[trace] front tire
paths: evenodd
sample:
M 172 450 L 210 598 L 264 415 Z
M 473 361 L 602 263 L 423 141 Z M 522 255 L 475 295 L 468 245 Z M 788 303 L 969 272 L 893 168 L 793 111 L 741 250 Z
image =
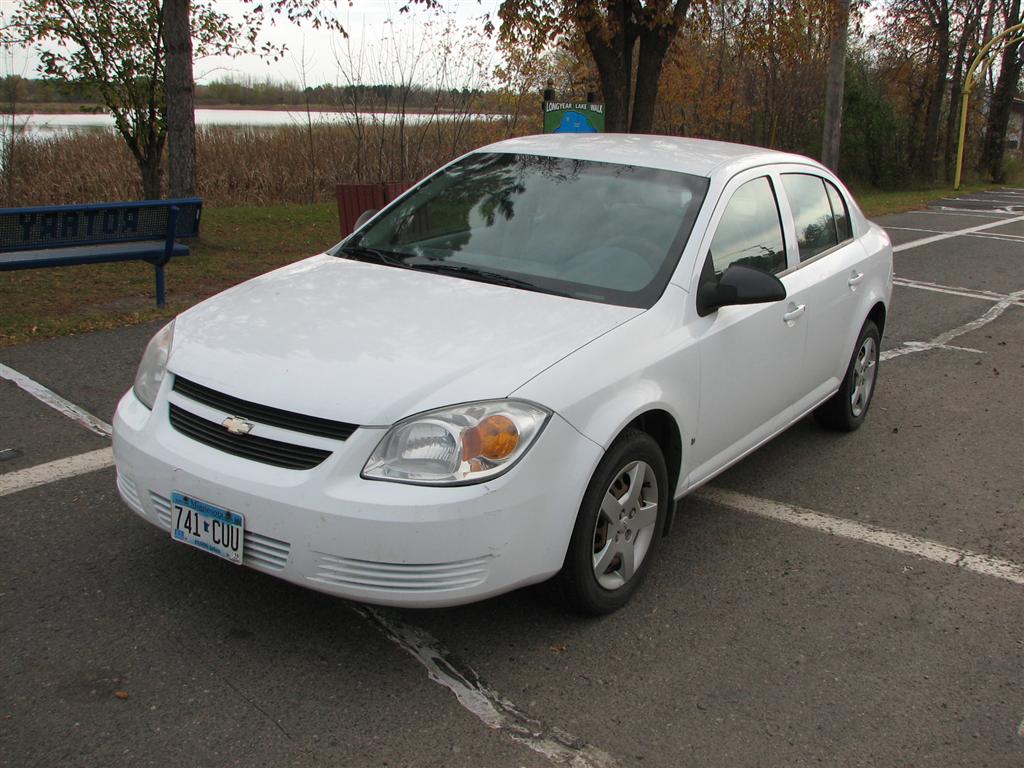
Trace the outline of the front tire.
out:
M 861 426 L 866 416 L 875 388 L 879 361 L 880 335 L 877 327 L 873 321 L 869 319 L 865 323 L 858 338 L 854 353 L 839 391 L 815 411 L 815 417 L 822 426 L 838 431 L 852 432 Z
M 647 434 L 638 430 L 630 430 L 623 433 L 611 446 L 598 466 L 584 495 L 562 569 L 554 579 L 554 586 L 562 602 L 571 609 L 584 614 L 597 615 L 613 612 L 627 603 L 643 581 L 653 562 L 661 539 L 667 509 L 671 501 L 665 460 L 657 443 Z

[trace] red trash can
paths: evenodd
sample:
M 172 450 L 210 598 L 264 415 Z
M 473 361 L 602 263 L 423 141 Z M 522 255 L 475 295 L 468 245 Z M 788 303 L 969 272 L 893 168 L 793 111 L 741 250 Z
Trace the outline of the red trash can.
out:
M 336 184 L 336 192 L 341 236 L 346 236 L 352 232 L 358 219 L 366 210 L 382 208 L 410 187 L 411 182 L 382 182 L 384 183 L 352 184 Z

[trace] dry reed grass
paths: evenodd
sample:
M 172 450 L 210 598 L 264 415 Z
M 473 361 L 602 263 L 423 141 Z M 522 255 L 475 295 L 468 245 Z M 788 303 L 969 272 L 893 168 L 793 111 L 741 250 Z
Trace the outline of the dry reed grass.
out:
M 311 126 L 241 127 L 215 126 L 201 128 L 197 133 L 198 191 L 208 205 L 220 206 L 323 202 L 333 200 L 336 183 L 415 180 L 463 152 L 509 135 L 503 122 L 459 120 L 445 117 L 424 125 L 339 124 L 315 123 Z M 81 131 L 15 142 L 9 164 L 0 169 L 0 199 L 6 207 L 139 199 L 142 193 L 138 169 L 120 137 L 109 131 Z M 519 133 L 540 128 L 521 123 Z

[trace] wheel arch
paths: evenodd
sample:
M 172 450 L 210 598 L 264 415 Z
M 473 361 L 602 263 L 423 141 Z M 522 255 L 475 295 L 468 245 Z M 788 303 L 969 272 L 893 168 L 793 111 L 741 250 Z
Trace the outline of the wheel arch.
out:
M 668 411 L 658 408 L 654 408 L 638 415 L 627 424 L 625 429 L 633 428 L 646 433 L 653 438 L 660 448 L 665 459 L 671 490 L 673 494 L 678 485 L 682 459 L 682 439 L 680 431 L 675 419 Z
M 879 332 L 880 337 L 884 335 L 884 331 L 887 313 L 885 305 L 881 300 L 877 300 L 869 312 L 866 318 L 874 322 Z
M 632 428 L 645 433 L 657 443 L 665 460 L 669 483 L 668 496 L 669 507 L 666 513 L 662 534 L 667 535 L 671 529 L 675 508 L 675 493 L 679 483 L 682 466 L 683 451 L 681 431 L 675 417 L 666 410 L 659 408 L 652 408 L 635 416 L 620 430 L 619 434 Z

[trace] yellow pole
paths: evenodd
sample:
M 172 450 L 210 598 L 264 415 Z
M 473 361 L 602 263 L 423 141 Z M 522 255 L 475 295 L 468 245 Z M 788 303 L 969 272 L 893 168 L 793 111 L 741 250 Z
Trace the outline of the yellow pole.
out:
M 1010 36 L 1024 31 L 1024 22 L 1007 28 L 987 42 L 979 51 L 969 67 L 965 76 L 962 97 L 954 189 L 960 190 L 961 181 L 967 120 L 967 111 L 970 94 L 980 78 L 975 73 L 978 67 L 993 51 L 996 44 L 1001 48 L 1014 43 L 1024 41 L 1024 33 L 1011 40 L 1007 40 Z
M 964 145 L 967 123 L 967 112 L 970 93 L 970 89 L 965 88 L 962 95 L 961 109 L 959 125 L 958 147 L 957 154 L 955 175 L 954 190 L 959 190 L 961 186 L 961 181 L 964 151 Z

